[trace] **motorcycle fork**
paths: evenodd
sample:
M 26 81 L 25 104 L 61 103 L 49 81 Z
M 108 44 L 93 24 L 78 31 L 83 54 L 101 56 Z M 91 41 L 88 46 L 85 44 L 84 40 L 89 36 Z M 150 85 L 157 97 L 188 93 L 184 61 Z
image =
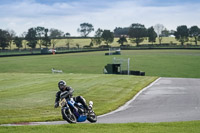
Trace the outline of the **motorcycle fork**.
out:
M 72 114 L 71 109 L 68 105 L 64 108 L 66 108 L 67 111 L 68 109 L 69 114 Z

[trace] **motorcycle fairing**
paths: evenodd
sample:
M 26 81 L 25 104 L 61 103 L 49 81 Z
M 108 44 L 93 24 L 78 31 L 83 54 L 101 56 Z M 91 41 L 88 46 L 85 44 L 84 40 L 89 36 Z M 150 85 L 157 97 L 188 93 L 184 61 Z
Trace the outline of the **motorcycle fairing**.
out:
M 81 122 L 86 121 L 87 117 L 86 115 L 80 115 L 77 120 L 77 122 Z

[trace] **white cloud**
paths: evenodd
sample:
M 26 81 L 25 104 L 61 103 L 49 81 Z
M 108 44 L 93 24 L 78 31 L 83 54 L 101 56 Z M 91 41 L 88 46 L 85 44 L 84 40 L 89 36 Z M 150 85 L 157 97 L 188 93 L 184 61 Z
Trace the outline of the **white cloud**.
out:
M 1 17 L 0 26 L 1 29 L 12 29 L 18 33 L 18 36 L 25 31 L 28 31 L 29 28 L 39 26 L 43 26 L 47 28 L 56 28 L 62 30 L 62 31 L 71 33 L 71 35 L 80 35 L 77 33 L 77 29 L 81 23 L 86 22 L 93 24 L 94 28 L 108 29 L 112 30 L 116 27 L 125 27 L 129 26 L 133 23 L 139 23 L 144 24 L 147 28 L 154 25 L 158 23 L 162 24 L 168 29 L 176 29 L 176 27 L 183 24 L 189 27 L 193 25 L 198 25 L 200 28 L 200 9 L 198 8 L 200 4 L 196 3 L 197 4 L 185 4 L 161 6 L 157 6 L 149 3 L 153 0 L 144 1 L 146 0 L 120 0 L 112 2 L 106 3 L 106 1 L 101 2 L 97 3 L 94 1 L 86 0 L 89 2 L 85 4 L 85 1 L 77 2 L 66 3 L 60 2 L 49 4 L 45 4 L 37 3 L 33 0 L 25 0 L 25 1 L 13 3 L 10 3 L 6 5 L 0 5 L 0 19 Z
M 119 26 L 124 27 L 129 26 L 133 23 L 139 23 L 143 24 L 147 27 L 149 27 L 159 23 L 163 24 L 166 28 L 175 30 L 177 26 L 182 25 L 184 24 L 189 26 L 194 25 L 198 25 L 200 26 L 199 22 L 200 19 L 199 8 L 194 8 L 200 6 L 198 5 L 183 5 L 165 6 L 167 7 L 161 6 L 143 6 L 143 4 L 130 1 L 126 1 L 128 2 L 120 2 L 116 4 L 113 4 L 113 7 L 108 9 L 103 12 L 93 14 L 93 17 L 98 19 L 99 21 L 94 24 L 98 25 L 96 24 L 101 25 L 105 27 L 111 27 L 111 29 L 113 29 L 117 26 Z

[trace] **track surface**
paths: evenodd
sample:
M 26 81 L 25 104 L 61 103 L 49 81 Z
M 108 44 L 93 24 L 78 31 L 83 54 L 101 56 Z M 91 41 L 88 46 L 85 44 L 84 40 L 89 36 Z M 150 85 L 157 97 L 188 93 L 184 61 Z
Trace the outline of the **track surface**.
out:
M 99 123 L 117 123 L 140 122 L 164 122 L 181 121 L 200 120 L 200 79 L 173 78 L 161 78 L 157 81 L 155 83 L 142 92 L 134 101 L 130 103 L 126 109 L 100 118 L 98 120 Z
M 98 123 L 118 123 L 141 122 L 164 122 L 181 121 L 200 120 L 200 79 L 178 78 L 160 78 L 149 86 L 141 91 L 139 94 L 121 108 L 115 111 L 98 117 Z M 56 121 L 52 122 L 36 122 L 16 124 L 4 124 L 8 126 L 27 125 L 47 125 L 66 124 L 66 121 Z

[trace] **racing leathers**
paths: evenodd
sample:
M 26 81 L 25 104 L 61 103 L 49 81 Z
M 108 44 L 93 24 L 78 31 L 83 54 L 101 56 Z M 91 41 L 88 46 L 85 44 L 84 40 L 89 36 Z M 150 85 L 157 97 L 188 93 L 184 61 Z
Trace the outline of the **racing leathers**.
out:
M 56 93 L 55 106 L 53 107 L 57 108 L 59 105 L 59 100 L 63 98 L 70 97 L 74 96 L 73 95 L 74 89 L 68 86 L 65 87 L 67 88 L 63 91 L 61 91 L 61 90 Z M 81 96 L 76 96 L 78 97 L 73 97 L 74 101 L 77 102 L 81 103 L 86 109 L 87 110 L 89 110 L 89 108 L 86 103 L 86 100 Z

